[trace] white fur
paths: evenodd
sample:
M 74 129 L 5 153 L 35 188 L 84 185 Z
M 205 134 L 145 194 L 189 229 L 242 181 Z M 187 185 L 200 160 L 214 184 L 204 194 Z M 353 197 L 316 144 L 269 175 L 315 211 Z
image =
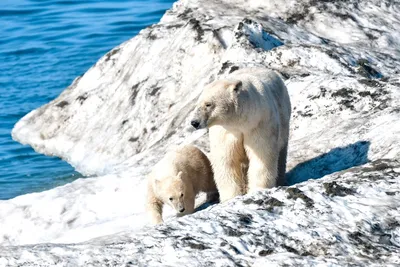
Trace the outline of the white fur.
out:
M 164 158 L 154 167 L 148 178 L 147 207 L 147 211 L 151 221 L 155 225 L 163 222 L 162 215 L 162 207 L 166 203 L 176 210 L 179 216 L 189 214 L 194 212 L 196 195 L 200 192 L 205 192 L 212 196 L 216 196 L 215 192 L 217 191 L 215 183 L 213 179 L 213 174 L 211 164 L 207 157 L 201 150 L 194 146 L 188 145 L 166 154 Z
M 232 73 L 225 79 L 216 81 L 205 87 L 199 99 L 193 121 L 198 123 L 200 128 L 205 127 L 209 128 L 211 150 L 210 157 L 214 172 L 214 176 L 220 196 L 221 201 L 225 201 L 239 195 L 265 188 L 270 188 L 283 183 L 285 170 L 291 108 L 289 96 L 283 81 L 275 72 L 262 68 L 247 68 Z

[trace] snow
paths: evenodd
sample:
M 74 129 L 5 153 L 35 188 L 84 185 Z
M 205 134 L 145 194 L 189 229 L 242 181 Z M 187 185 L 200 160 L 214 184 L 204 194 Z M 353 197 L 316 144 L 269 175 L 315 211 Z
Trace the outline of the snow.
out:
M 236 199 L 170 222 L 154 228 L 146 227 L 141 231 L 125 231 L 78 244 L 46 244 L 30 246 L 10 246 L 2 248 L 0 255 L 4 261 L 11 265 L 28 266 L 36 261 L 43 265 L 54 266 L 101 265 L 156 266 L 162 265 L 167 266 L 181 265 L 188 266 L 204 266 L 213 263 L 217 266 L 262 266 L 275 262 L 279 267 L 283 263 L 295 265 L 302 263 L 310 266 L 332 264 L 341 265 L 345 263 L 360 266 L 395 266 L 400 263 L 399 244 L 399 218 L 400 184 L 398 180 L 399 173 L 392 169 L 400 165 L 398 161 L 387 160 L 371 163 L 333 174 L 320 180 L 311 180 L 293 187 L 268 190 Z
M 48 191 L 20 196 L 0 203 L 0 266 L 96 266 L 101 265 L 162 266 L 283 266 L 346 266 L 395 266 L 400 264 L 399 156 L 400 122 L 400 69 L 399 4 L 374 0 L 329 2 L 305 1 L 230 1 L 180 0 L 165 14 L 159 23 L 141 31 L 139 35 L 115 48 L 98 61 L 89 71 L 79 78 L 55 100 L 28 114 L 16 124 L 12 134 L 15 140 L 30 145 L 38 152 L 63 158 L 84 174 L 91 176 Z M 208 152 L 207 132 L 193 131 L 189 122 L 196 101 L 204 85 L 243 66 L 264 66 L 282 73 L 293 104 L 287 174 L 289 187 L 275 188 L 216 205 L 203 205 L 204 195 L 198 199 L 199 212 L 176 220 L 170 209 L 166 210 L 166 224 L 149 228 L 144 211 L 146 175 L 167 151 L 179 145 L 193 143 Z

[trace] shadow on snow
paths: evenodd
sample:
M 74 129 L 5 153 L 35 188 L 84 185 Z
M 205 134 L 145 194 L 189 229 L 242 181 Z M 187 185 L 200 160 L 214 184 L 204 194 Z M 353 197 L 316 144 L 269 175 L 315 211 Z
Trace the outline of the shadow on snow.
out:
M 364 164 L 368 162 L 368 154 L 370 143 L 369 141 L 358 141 L 358 142 L 342 147 L 335 148 L 328 152 L 307 161 L 300 163 L 292 169 L 286 174 L 286 184 L 290 186 L 311 179 L 319 179 L 326 175 Z M 215 201 L 210 203 L 207 202 L 196 208 L 196 212 L 207 208 L 219 202 Z
M 362 165 L 368 162 L 368 153 L 370 142 L 368 141 L 358 141 L 358 142 L 342 147 L 335 148 L 330 151 L 319 156 L 299 164 L 289 171 L 286 175 L 286 181 L 287 185 L 291 185 L 309 180 L 310 179 L 318 179 L 326 175 L 356 166 Z

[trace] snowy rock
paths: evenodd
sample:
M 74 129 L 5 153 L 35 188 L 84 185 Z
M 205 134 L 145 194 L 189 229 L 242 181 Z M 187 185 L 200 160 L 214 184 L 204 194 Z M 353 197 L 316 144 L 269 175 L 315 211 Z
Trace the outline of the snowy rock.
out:
M 376 266 L 400 264 L 399 186 L 400 124 L 400 33 L 400 4 L 388 1 L 267 1 L 228 1 L 182 0 L 175 3 L 159 23 L 141 31 L 139 35 L 109 52 L 55 100 L 28 114 L 16 124 L 12 134 L 15 140 L 30 145 L 38 152 L 63 158 L 84 174 L 99 176 L 75 181 L 65 186 L 0 202 L 0 265 L 29 266 L 33 264 L 69 266 L 108 265 L 157 266 L 244 266 L 353 265 Z M 293 187 L 266 190 L 255 195 L 240 197 L 230 202 L 209 207 L 190 216 L 177 220 L 171 216 L 165 225 L 154 228 L 147 227 L 143 209 L 145 175 L 167 150 L 183 143 L 194 143 L 208 151 L 207 134 L 192 131 L 189 122 L 194 104 L 204 85 L 245 66 L 263 66 L 278 71 L 285 79 L 293 105 L 288 160 L 288 185 L 306 181 Z
M 333 174 L 318 180 L 313 180 L 290 187 L 282 187 L 261 192 L 254 195 L 241 197 L 154 228 L 146 228 L 140 232 L 124 232 L 91 240 L 80 244 L 46 244 L 26 246 L 4 247 L 0 252 L 0 264 L 4 263 L 13 266 L 31 266 L 37 263 L 48 266 L 224 266 L 342 266 L 346 265 L 367 266 L 396 266 L 400 263 L 400 215 L 399 211 L 400 191 L 400 161 L 382 160 Z

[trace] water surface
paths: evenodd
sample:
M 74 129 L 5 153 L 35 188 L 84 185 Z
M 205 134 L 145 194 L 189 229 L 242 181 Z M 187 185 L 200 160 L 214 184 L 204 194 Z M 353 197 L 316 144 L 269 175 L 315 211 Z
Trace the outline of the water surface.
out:
M 28 112 L 52 100 L 78 76 L 82 74 L 109 50 L 134 36 L 143 28 L 159 21 L 164 12 L 172 6 L 173 0 L 119 0 L 109 1 L 47 0 L 0 0 L 0 7 L 0 195 L 0 199 L 8 199 L 23 194 L 45 190 L 69 182 L 81 176 L 66 163 L 58 159 L 37 154 L 29 146 L 23 146 L 12 140 L 10 133 L 15 123 Z

